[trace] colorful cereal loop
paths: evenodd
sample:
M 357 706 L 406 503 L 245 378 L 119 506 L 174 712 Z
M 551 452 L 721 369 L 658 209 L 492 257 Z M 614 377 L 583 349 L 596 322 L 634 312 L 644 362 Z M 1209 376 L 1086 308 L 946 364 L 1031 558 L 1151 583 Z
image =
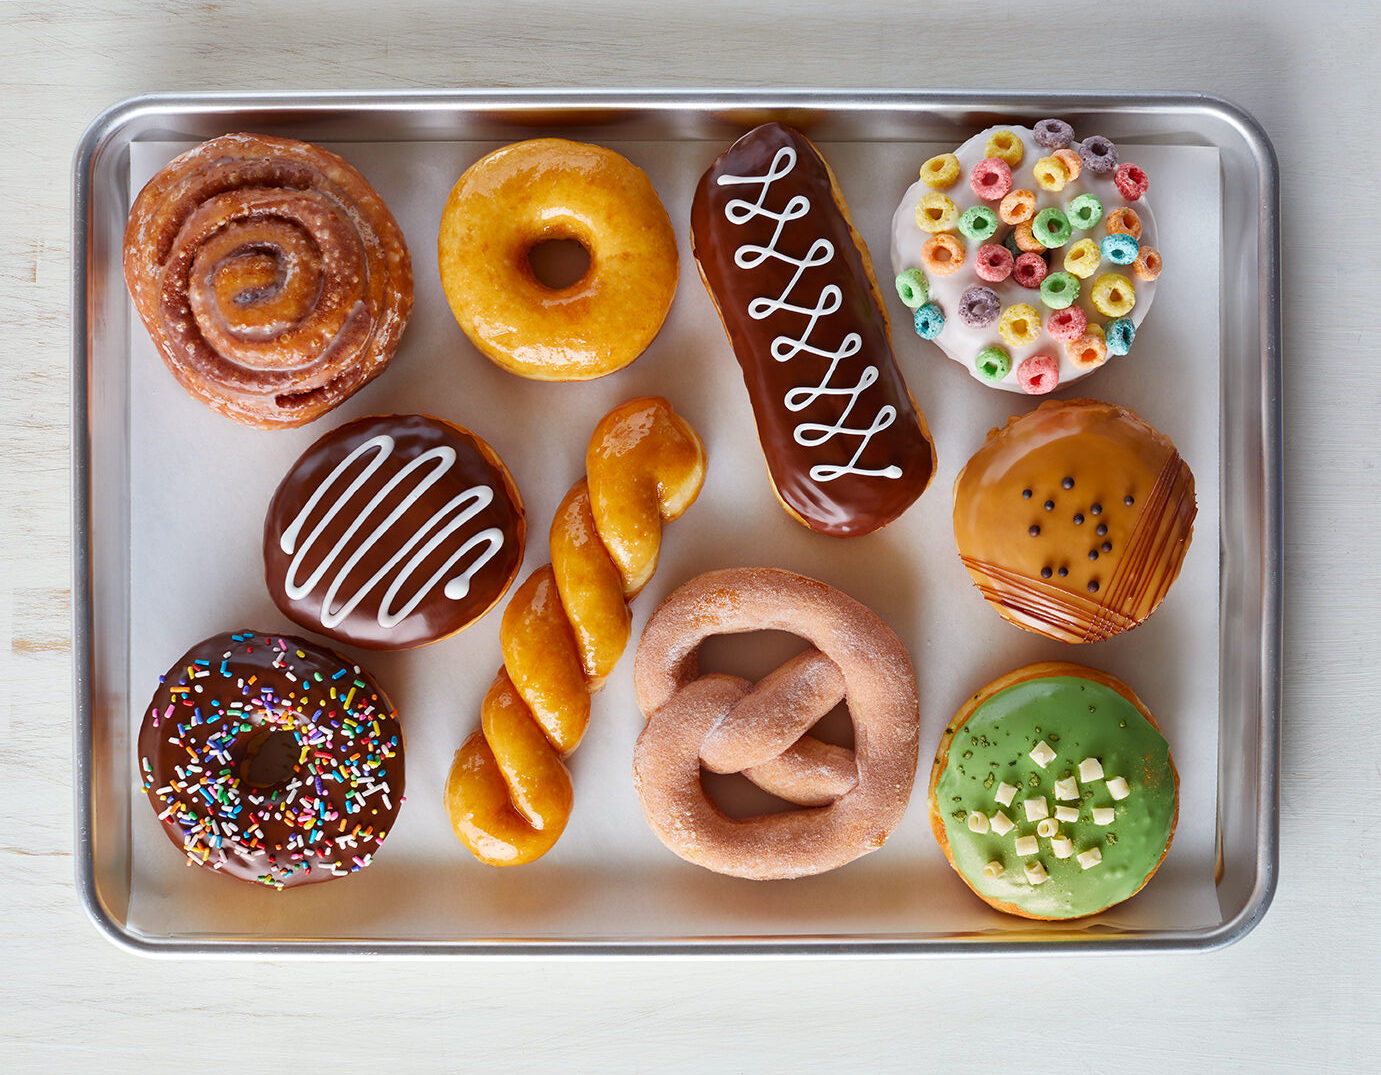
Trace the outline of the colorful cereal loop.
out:
M 1082 161 L 1078 153 L 1068 148 L 1060 148 L 1050 155 L 1063 164 L 1067 174 L 1068 181 L 1072 182 L 1078 179 L 1082 171 Z
M 1078 150 L 1084 166 L 1092 176 L 1101 176 L 1112 174 L 1118 163 L 1118 149 L 1108 138 L 1095 135 L 1083 140 Z
M 931 158 L 921 166 L 919 177 L 928 186 L 936 190 L 945 190 L 952 186 L 960 177 L 960 165 L 957 157 L 952 153 L 944 153 Z
M 1042 253 L 1046 248 L 1035 235 L 1031 223 L 1022 223 L 1014 228 L 1011 234 L 1019 250 L 1025 252 L 1031 252 Z
M 1042 302 L 1052 310 L 1063 310 L 1072 305 L 1079 295 L 1080 287 L 1078 278 L 1067 272 L 1058 272 L 1049 275 L 1041 282 L 1040 289 Z
M 1101 263 L 1101 249 L 1093 239 L 1084 238 L 1071 245 L 1065 254 L 1064 269 L 1082 279 L 1086 279 L 1094 273 Z
M 1021 189 L 1011 191 L 1002 200 L 999 206 L 999 215 L 1004 222 L 1010 225 L 1015 225 L 1027 222 L 1034 216 L 1036 201 L 1034 193 L 1027 190 Z
M 1134 341 L 1136 331 L 1134 323 L 1128 318 L 1118 318 L 1107 325 L 1105 331 L 1106 344 L 1108 352 L 1113 355 L 1126 355 Z
M 1066 344 L 1066 352 L 1071 363 L 1081 370 L 1087 370 L 1095 368 L 1106 361 L 1108 349 L 1103 335 L 1086 330 L 1080 337 Z M 1089 326 L 1090 330 L 1098 326 Z
M 958 230 L 964 237 L 972 241 L 981 242 L 988 239 L 996 232 L 998 225 L 998 215 L 988 206 L 972 206 L 959 217 Z
M 1101 202 L 1095 195 L 1088 193 L 1077 195 L 1066 208 L 1066 215 L 1072 227 L 1078 230 L 1087 230 L 1093 227 L 1103 218 L 1103 207 Z
M 1020 165 L 1024 156 L 1024 146 L 1022 141 L 1013 131 L 1006 129 L 1002 129 L 994 132 L 989 138 L 985 148 L 985 157 L 1003 160 L 1011 167 L 1015 168 Z
M 1033 173 L 1038 184 L 1042 189 L 1054 192 L 1058 192 L 1062 190 L 1068 181 L 1068 173 L 1063 163 L 1055 157 L 1045 157 L 1038 160 L 1033 167 Z
M 1060 149 L 1069 146 L 1073 139 L 1073 129 L 1070 124 L 1063 120 L 1050 118 L 1041 120 L 1036 124 L 1033 132 L 1036 143 L 1044 148 L 1051 149 Z
M 1072 233 L 1070 224 L 1063 211 L 1057 207 L 1049 207 L 1038 212 L 1032 224 L 1034 238 L 1047 248 L 1058 248 L 1068 242 Z
M 1071 341 L 1083 335 L 1087 326 L 1087 318 L 1082 308 L 1076 305 L 1072 305 L 1067 308 L 1054 313 L 1047 320 L 1046 327 L 1051 336 L 1062 341 Z
M 948 276 L 957 271 L 964 263 L 966 252 L 964 245 L 951 234 L 939 234 L 933 236 L 925 242 L 922 248 L 922 261 L 924 268 L 935 275 Z
M 1054 356 L 1042 353 L 1030 357 L 1020 363 L 1017 369 L 1018 383 L 1027 394 L 1038 395 L 1049 393 L 1057 387 L 1059 382 L 1059 365 Z
M 975 271 L 979 277 L 988 283 L 998 283 L 1007 279 L 1011 274 L 1014 262 L 1014 256 L 1005 246 L 989 244 L 981 247 L 976 254 Z
M 992 289 L 979 285 L 965 290 L 961 297 L 958 309 L 960 320 L 966 325 L 972 328 L 985 328 L 997 319 L 1000 309 L 1000 301 L 997 295 Z
M 1131 265 L 1136 259 L 1139 252 L 1139 242 L 1129 234 L 1117 233 L 1104 236 L 1101 246 L 1102 256 L 1111 263 L 1118 265 Z
M 996 201 L 1002 198 L 1011 190 L 1012 180 L 1011 169 L 1007 162 L 999 158 L 986 158 L 978 163 L 971 171 L 969 179 L 971 190 L 980 198 L 987 201 Z
M 923 305 L 929 299 L 929 287 L 927 279 L 920 269 L 912 268 L 899 273 L 895 280 L 895 284 L 899 297 L 907 307 L 914 310 Z
M 957 209 L 953 201 L 944 194 L 934 192 L 923 195 L 917 206 L 916 213 L 917 224 L 922 230 L 933 233 L 948 231 L 954 229 L 958 216 Z
M 945 317 L 940 307 L 935 302 L 929 302 L 917 309 L 914 316 L 914 327 L 917 335 L 926 340 L 934 340 L 944 328 L 945 322 Z
M 1145 281 L 1154 281 L 1160 275 L 1163 266 L 1161 255 L 1157 249 L 1148 245 L 1142 245 L 1139 250 L 1137 257 L 1133 265 L 1133 269 L 1137 277 Z
M 981 379 L 990 384 L 995 384 L 1003 380 L 1011 370 L 1011 359 L 1009 353 L 1002 347 L 990 344 L 979 351 L 975 360 L 975 369 Z
M 1015 261 L 1012 272 L 1012 278 L 1019 286 L 1030 289 L 1039 288 L 1049 271 L 1049 265 L 1041 254 L 1034 252 L 1024 252 Z
M 1130 280 L 1121 274 L 1109 272 L 1102 275 L 1095 282 L 1090 296 L 1095 309 L 1105 316 L 1114 318 L 1128 315 L 1135 305 L 1135 290 Z
M 1020 348 L 1033 344 L 1039 336 L 1041 326 L 1039 314 L 1031 304 L 1019 303 L 1005 309 L 999 319 L 998 332 L 1002 339 L 1012 348 Z
M 1138 214 L 1132 209 L 1128 207 L 1120 207 L 1109 212 L 1105 220 L 1105 227 L 1107 234 L 1128 234 L 1139 241 L 1142 234 L 1142 225 Z
M 1129 163 L 1124 163 L 1117 168 L 1114 178 L 1115 185 L 1120 194 L 1128 201 L 1137 201 L 1146 193 L 1149 183 L 1146 173 L 1136 165 Z

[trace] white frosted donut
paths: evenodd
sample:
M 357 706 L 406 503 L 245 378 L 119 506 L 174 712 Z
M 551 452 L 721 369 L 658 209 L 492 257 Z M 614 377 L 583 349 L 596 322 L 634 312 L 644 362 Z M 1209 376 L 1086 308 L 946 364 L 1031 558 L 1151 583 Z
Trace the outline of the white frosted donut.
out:
M 1116 348 L 1108 348 L 1103 359 L 1097 358 L 1097 347 L 1080 349 L 1050 333 L 1050 319 L 1057 311 L 1043 301 L 1041 289 L 1022 286 L 1012 275 L 997 283 L 980 277 L 975 266 L 981 246 L 1000 245 L 1019 225 L 1007 223 L 998 215 L 996 232 L 989 238 L 977 240 L 961 235 L 956 221 L 971 207 L 986 206 L 998 214 L 1001 198 L 989 200 L 977 195 L 969 180 L 975 168 L 988 158 L 989 139 L 1006 131 L 1021 144 L 1021 159 L 1012 167 L 1010 189 L 1030 191 L 1035 199 L 1033 215 L 1053 206 L 1069 213 L 1070 203 L 1081 194 L 1091 194 L 1101 202 L 1102 216 L 1087 229 L 1074 228 L 1066 244 L 1045 252 L 1050 274 L 1065 271 L 1065 257 L 1072 245 L 1085 237 L 1100 246 L 1100 260 L 1090 276 L 1078 279 L 1079 293 L 1073 305 L 1081 309 L 1089 326 L 1103 328 L 1119 317 L 1097 308 L 1091 297 L 1096 282 L 1108 272 L 1122 276 L 1134 291 L 1134 304 L 1123 316 L 1138 328 L 1151 305 L 1155 290 L 1155 279 L 1144 279 L 1134 264 L 1115 264 L 1101 254 L 1109 212 L 1130 207 L 1139 219 L 1141 231 L 1137 246 L 1158 252 L 1155 221 L 1144 195 L 1132 201 L 1122 195 L 1115 181 L 1115 167 L 1099 177 L 1086 166 L 1058 192 L 1044 188 L 1033 173 L 1038 162 L 1055 154 L 1054 147 L 1040 145 L 1032 128 L 1006 124 L 982 130 L 954 151 L 959 171 L 952 183 L 937 188 L 922 177 L 909 187 L 895 213 L 892 226 L 892 271 L 920 270 L 928 285 L 928 302 L 937 305 L 945 320 L 934 340 L 949 357 L 962 364 L 977 380 L 1008 391 L 1041 394 L 1074 382 L 1116 356 Z M 940 193 L 953 203 L 955 224 L 943 230 L 964 246 L 963 260 L 958 269 L 946 274 L 926 270 L 923 249 L 935 233 L 922 228 L 916 217 L 923 198 Z M 1006 310 L 1024 303 L 1035 309 L 1040 323 L 1028 338 L 1015 343 L 999 334 L 999 319 Z M 998 317 L 986 324 L 968 324 L 961 313 L 961 302 L 967 291 L 979 287 L 991 289 L 997 297 Z M 1022 363 L 1039 355 L 1051 355 L 1058 378 L 1045 377 L 1037 382 L 1018 374 Z M 979 353 L 989 346 L 999 347 L 1009 356 L 1010 368 L 1000 376 L 980 370 Z M 1129 152 L 1120 151 L 1119 165 L 1134 163 Z M 1067 147 L 1077 155 L 1085 143 L 1075 140 Z

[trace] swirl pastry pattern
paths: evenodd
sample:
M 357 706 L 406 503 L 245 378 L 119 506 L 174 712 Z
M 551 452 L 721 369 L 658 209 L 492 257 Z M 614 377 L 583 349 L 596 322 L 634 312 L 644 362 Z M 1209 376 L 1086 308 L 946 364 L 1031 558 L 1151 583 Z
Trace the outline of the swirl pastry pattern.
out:
M 294 427 L 309 422 L 340 404 L 388 366 L 414 303 L 411 263 L 403 235 L 383 201 L 359 172 L 337 155 L 305 142 L 233 133 L 208 141 L 173 160 L 140 192 L 131 211 L 124 238 L 124 273 L 134 304 L 170 371 L 192 395 L 226 416 L 258 428 Z
M 634 672 L 639 705 L 649 720 L 633 753 L 635 781 L 648 823 L 664 844 L 682 858 L 717 872 L 757 880 L 794 878 L 829 871 L 881 846 L 899 822 L 907 803 L 916 769 L 919 720 L 917 684 L 909 656 L 897 636 L 868 608 L 821 582 L 778 569 L 748 568 L 714 571 L 682 585 L 652 616 L 638 649 Z M 809 640 L 811 647 L 754 684 L 737 676 L 698 673 L 698 650 L 707 636 L 780 629 Z M 717 773 L 741 773 L 765 790 L 803 808 L 738 820 L 727 816 L 707 798 L 701 782 L 701 766 Z M 855 726 L 855 747 L 851 751 L 816 740 L 806 731 L 845 699 Z
M 480 861 L 497 866 L 524 864 L 544 855 L 560 837 L 569 819 L 573 798 L 571 780 L 562 760 L 578 746 L 589 722 L 590 695 L 598 691 L 625 649 L 631 630 L 628 603 L 655 573 L 663 524 L 679 517 L 697 498 L 705 476 L 705 452 L 699 436 L 661 397 L 634 399 L 613 409 L 597 425 L 587 450 L 586 477 L 575 484 L 560 504 L 550 530 L 551 562 L 535 571 L 517 590 L 504 613 L 500 635 L 504 661 L 481 705 L 482 726 L 456 752 L 445 789 L 446 808 L 457 836 Z

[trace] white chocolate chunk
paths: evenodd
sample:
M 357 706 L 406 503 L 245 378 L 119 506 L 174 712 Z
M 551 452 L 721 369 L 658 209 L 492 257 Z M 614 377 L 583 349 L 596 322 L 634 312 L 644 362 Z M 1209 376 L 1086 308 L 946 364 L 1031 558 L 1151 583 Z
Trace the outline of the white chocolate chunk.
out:
M 1092 808 L 1092 819 L 1095 824 L 1102 826 L 1113 824 L 1115 817 L 1115 812 L 1113 808 L 1109 807 L 1104 808 L 1098 807 Z
M 1000 809 L 991 817 L 990 822 L 991 828 L 993 832 L 1000 836 L 1009 833 L 1014 827 L 1014 823 Z
M 1038 853 L 1038 842 L 1036 837 L 1028 835 L 1016 838 L 1015 843 L 1015 849 L 1017 854 L 1023 856 L 1030 856 Z
M 1078 820 L 1079 815 L 1079 811 L 1077 807 L 1062 805 L 1057 805 L 1054 812 L 1054 817 L 1057 822 L 1074 822 Z
M 1078 769 L 1078 780 L 1085 783 L 1102 778 L 1104 774 L 1100 759 L 1094 758 L 1085 758 L 1080 763 Z
M 1044 796 L 1028 798 L 1023 801 L 1027 821 L 1036 821 L 1050 816 L 1047 801 Z
M 994 860 L 985 865 L 983 871 L 988 878 L 996 878 L 1002 875 L 1004 871 L 1004 865 L 999 861 Z
M 1028 881 L 1033 885 L 1039 885 L 1048 879 L 1048 875 L 1042 864 L 1038 861 L 1026 864 L 1024 872 Z
M 1130 788 L 1126 780 L 1122 776 L 1110 778 L 1107 782 L 1107 788 L 1112 797 L 1116 800 L 1122 800 L 1128 797 L 1130 793 Z
M 967 825 L 970 831 L 979 834 L 984 834 L 988 832 L 989 828 L 989 821 L 986 815 L 978 811 L 971 811 L 967 818 Z
M 1052 837 L 1057 833 L 1058 829 L 1057 823 L 1054 819 L 1046 818 L 1038 822 L 1037 827 L 1037 834 L 1039 837 L 1048 838 Z
M 1055 799 L 1065 801 L 1072 801 L 1080 798 L 1076 778 L 1072 777 L 1055 781 Z
M 1056 836 L 1051 841 L 1051 849 L 1056 858 L 1061 859 L 1068 859 L 1073 853 L 1073 846 L 1072 842 L 1068 837 L 1062 836 Z
M 1083 870 L 1087 870 L 1101 862 L 1101 851 L 1096 846 L 1080 853 L 1076 856 L 1076 860 Z
M 1000 782 L 995 797 L 998 803 L 1003 806 L 1011 806 L 1018 787 L 1004 782 Z
M 1042 739 L 1028 754 L 1040 767 L 1044 768 L 1057 757 L 1056 752 Z

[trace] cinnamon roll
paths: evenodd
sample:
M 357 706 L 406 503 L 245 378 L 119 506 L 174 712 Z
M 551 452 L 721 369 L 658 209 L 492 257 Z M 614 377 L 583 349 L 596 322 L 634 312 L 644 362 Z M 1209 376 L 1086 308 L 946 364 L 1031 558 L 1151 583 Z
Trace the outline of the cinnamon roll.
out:
M 231 134 L 208 141 L 173 160 L 144 187 L 133 204 L 124 239 L 124 273 L 135 306 L 169 369 L 192 395 L 229 418 L 260 428 L 299 426 L 327 413 L 384 370 L 394 354 L 413 304 L 412 264 L 401 230 L 380 197 L 358 171 L 334 153 L 300 141 L 247 134 Z

